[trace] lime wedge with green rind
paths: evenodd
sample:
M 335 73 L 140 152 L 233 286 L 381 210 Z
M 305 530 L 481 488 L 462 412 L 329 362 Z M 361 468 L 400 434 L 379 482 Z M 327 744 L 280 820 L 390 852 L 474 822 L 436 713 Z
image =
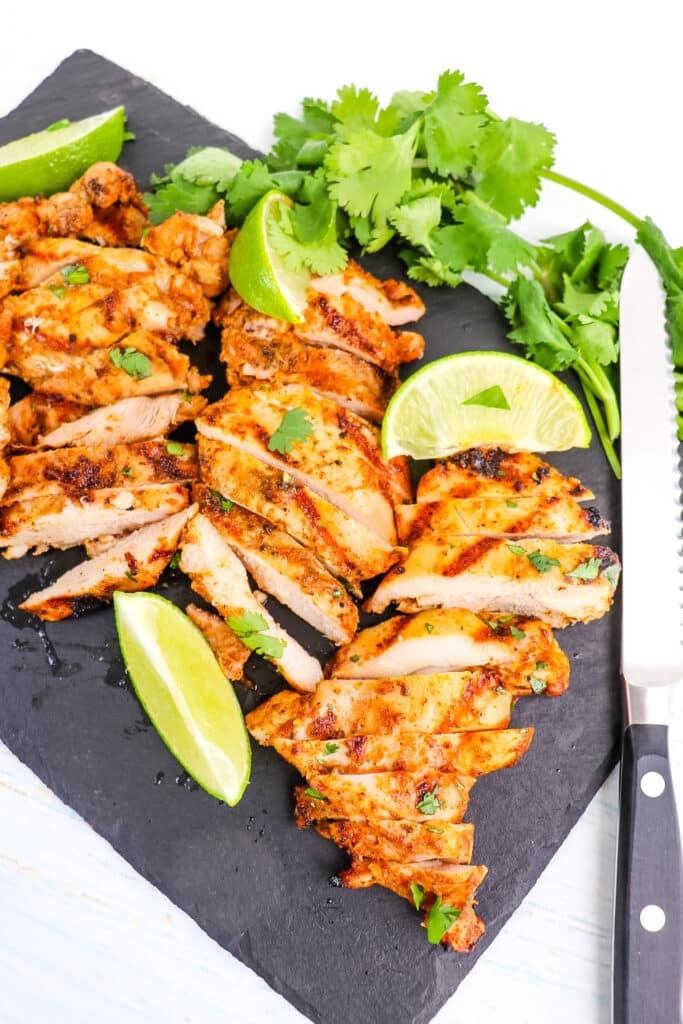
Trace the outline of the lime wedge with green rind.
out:
M 188 774 L 213 796 L 232 806 L 239 802 L 249 780 L 251 768 L 251 747 L 242 712 L 231 683 L 226 678 L 204 636 L 179 607 L 161 596 L 146 592 L 131 593 L 115 592 L 114 597 L 115 620 L 121 652 L 134 689 L 148 716 L 166 745 Z

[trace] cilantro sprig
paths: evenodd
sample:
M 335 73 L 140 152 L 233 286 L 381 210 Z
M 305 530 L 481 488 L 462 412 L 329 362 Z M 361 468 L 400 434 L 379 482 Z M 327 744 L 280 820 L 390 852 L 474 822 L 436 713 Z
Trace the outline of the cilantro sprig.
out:
M 269 628 L 266 620 L 262 615 L 252 612 L 246 612 L 242 615 L 228 617 L 226 621 L 231 630 L 235 633 L 246 647 L 258 654 L 271 659 L 278 659 L 282 657 L 287 642 L 276 637 L 266 634 L 265 630 Z
M 430 285 L 457 286 L 466 274 L 476 274 L 470 281 L 490 294 L 492 281 L 514 344 L 521 346 L 525 357 L 553 373 L 575 371 L 610 465 L 618 477 L 621 469 L 614 444 L 621 430 L 615 378 L 619 359 L 618 304 L 621 279 L 628 252 L 625 246 L 612 244 L 590 223 L 537 243 L 527 240 L 510 225 L 539 200 L 544 182 L 550 180 L 617 214 L 635 230 L 637 239 L 658 266 L 667 294 L 667 319 L 676 365 L 683 369 L 683 250 L 673 250 L 657 225 L 587 185 L 559 173 L 554 167 L 555 135 L 543 125 L 494 112 L 481 85 L 466 81 L 462 71 L 446 70 L 431 91 L 399 91 L 383 107 L 369 89 L 344 85 L 332 101 L 304 98 L 300 118 L 278 113 L 274 119 L 274 146 L 264 158 L 242 161 L 226 151 L 211 148 L 189 152 L 187 159 L 152 182 L 155 192 L 147 197 L 155 223 L 178 208 L 205 213 L 217 198 L 224 197 L 227 225 L 239 225 L 256 202 L 271 188 L 285 192 L 293 201 L 273 231 L 272 243 L 290 270 L 327 274 L 342 270 L 352 245 L 372 253 L 393 242 L 412 279 Z M 680 432 L 683 438 L 683 371 L 676 378 Z M 498 394 L 484 397 L 484 405 L 502 402 Z
M 297 407 L 284 413 L 280 423 L 270 438 L 268 444 L 269 450 L 285 455 L 290 454 L 295 445 L 303 442 L 314 433 L 309 415 L 304 409 Z

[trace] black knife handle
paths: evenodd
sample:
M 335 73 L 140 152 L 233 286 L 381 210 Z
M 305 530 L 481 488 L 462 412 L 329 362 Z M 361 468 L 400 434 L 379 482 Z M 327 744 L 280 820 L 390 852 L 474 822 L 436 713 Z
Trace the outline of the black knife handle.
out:
M 666 726 L 635 724 L 624 730 L 620 779 L 620 813 L 615 901 L 613 1003 L 613 1024 L 680 1024 L 682 1016 L 683 942 L 683 893 L 680 837 L 668 753 L 668 730 Z M 641 923 L 641 913 L 645 907 L 663 910 L 665 921 L 659 930 L 647 930 Z M 650 910 L 643 918 L 654 917 L 654 925 L 661 923 L 661 913 Z M 662 792 L 655 796 L 645 795 L 648 789 Z

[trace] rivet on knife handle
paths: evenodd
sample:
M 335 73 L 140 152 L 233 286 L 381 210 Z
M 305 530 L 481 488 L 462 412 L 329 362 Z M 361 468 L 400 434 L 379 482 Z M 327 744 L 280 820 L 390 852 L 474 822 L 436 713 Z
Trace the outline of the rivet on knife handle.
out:
M 626 728 L 623 740 L 620 785 L 621 812 L 619 830 L 615 908 L 613 985 L 613 1024 L 680 1024 L 683 977 L 683 885 L 680 841 L 668 754 L 668 731 L 666 726 L 637 724 Z

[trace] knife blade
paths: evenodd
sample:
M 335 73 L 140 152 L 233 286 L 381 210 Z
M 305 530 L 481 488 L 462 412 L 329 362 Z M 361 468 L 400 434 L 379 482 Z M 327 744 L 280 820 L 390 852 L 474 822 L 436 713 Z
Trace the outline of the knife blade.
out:
M 664 295 L 657 270 L 643 250 L 635 247 L 623 274 L 620 303 L 620 381 L 622 420 L 622 632 L 621 669 L 624 688 L 624 724 L 620 778 L 620 808 L 614 926 L 612 1017 L 615 1024 L 677 1024 L 681 1021 L 683 958 L 683 894 L 680 839 L 668 752 L 668 728 L 672 691 L 683 676 L 683 636 L 681 602 L 680 478 L 678 464 L 672 359 L 665 327 Z

